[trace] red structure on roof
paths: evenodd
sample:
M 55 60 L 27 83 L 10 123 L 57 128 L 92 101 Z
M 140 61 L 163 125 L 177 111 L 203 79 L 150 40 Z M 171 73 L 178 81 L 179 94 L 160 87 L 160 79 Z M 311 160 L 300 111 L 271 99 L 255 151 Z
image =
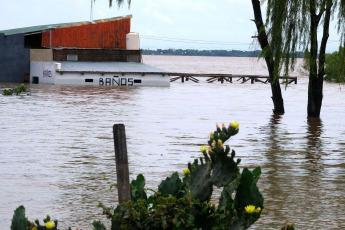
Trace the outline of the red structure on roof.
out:
M 46 47 L 49 48 L 50 46 L 56 48 L 60 47 L 63 48 L 98 48 L 121 49 L 126 49 L 126 36 L 130 31 L 130 23 L 131 17 L 124 18 L 116 18 L 112 19 L 95 21 L 96 22 L 74 24 L 72 25 L 67 25 L 64 27 L 58 27 L 54 29 L 42 33 L 42 47 Z

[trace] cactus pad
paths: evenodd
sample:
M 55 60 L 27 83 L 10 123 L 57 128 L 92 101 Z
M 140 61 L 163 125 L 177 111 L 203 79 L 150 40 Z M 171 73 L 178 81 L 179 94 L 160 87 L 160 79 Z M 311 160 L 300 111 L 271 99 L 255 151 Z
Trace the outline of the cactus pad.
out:
M 176 196 L 179 192 L 181 184 L 181 180 L 177 172 L 175 172 L 171 177 L 167 177 L 166 179 L 162 181 L 158 188 L 158 191 L 162 193 L 162 195 L 171 195 Z

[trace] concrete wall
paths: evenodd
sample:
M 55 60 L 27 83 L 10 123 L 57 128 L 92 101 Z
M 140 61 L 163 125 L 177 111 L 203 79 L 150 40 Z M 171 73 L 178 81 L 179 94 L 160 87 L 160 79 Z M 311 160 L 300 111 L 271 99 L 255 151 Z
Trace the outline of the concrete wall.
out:
M 52 49 L 30 49 L 30 61 L 39 61 L 43 62 L 47 61 L 48 62 L 53 61 L 53 53 Z
M 55 81 L 56 69 L 57 62 L 43 62 L 31 61 L 30 66 L 30 82 L 32 83 L 36 82 L 34 80 L 35 77 L 37 79 L 38 77 L 38 84 L 54 84 Z
M 30 71 L 30 51 L 24 48 L 24 34 L 20 34 L 7 36 L 4 36 L 4 34 L 0 34 L 0 82 L 24 82 L 24 74 L 28 74 Z

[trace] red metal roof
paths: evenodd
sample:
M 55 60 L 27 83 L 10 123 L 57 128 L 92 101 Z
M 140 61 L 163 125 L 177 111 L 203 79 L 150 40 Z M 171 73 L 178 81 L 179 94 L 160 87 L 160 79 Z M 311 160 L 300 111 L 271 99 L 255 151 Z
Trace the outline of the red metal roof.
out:
M 131 16 L 126 18 L 117 18 L 105 20 L 100 20 L 93 23 L 83 23 L 68 25 L 65 27 L 56 28 L 42 33 L 42 47 L 50 47 L 50 38 L 51 40 L 51 46 L 55 48 L 57 47 L 68 48 L 111 48 L 126 49 L 126 34 L 130 32 L 130 22 Z M 51 38 L 49 37 L 51 32 Z

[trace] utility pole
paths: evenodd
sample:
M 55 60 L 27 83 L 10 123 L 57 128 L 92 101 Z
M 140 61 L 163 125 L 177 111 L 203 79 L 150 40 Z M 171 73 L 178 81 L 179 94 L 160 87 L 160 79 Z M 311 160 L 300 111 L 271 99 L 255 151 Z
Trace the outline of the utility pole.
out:
M 91 0 L 91 4 L 90 17 L 90 22 L 93 22 L 93 1 L 95 0 Z

